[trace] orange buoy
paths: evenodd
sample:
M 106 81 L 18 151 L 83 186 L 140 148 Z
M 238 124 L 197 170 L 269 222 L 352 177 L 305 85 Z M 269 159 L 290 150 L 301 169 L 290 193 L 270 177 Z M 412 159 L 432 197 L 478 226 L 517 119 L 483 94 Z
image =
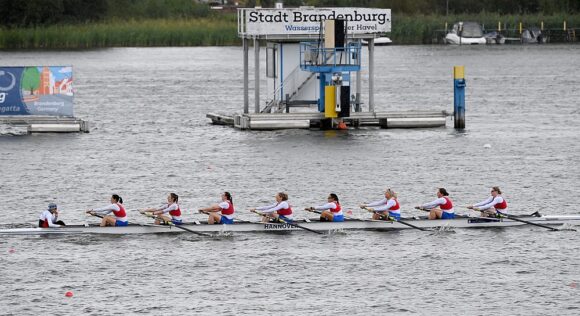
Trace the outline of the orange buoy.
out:
M 66 297 L 72 297 L 73 295 L 74 294 L 70 291 L 67 291 L 65 294 Z
M 343 121 L 339 123 L 337 127 L 337 129 L 342 130 L 346 130 L 347 128 L 347 126 L 345 122 Z

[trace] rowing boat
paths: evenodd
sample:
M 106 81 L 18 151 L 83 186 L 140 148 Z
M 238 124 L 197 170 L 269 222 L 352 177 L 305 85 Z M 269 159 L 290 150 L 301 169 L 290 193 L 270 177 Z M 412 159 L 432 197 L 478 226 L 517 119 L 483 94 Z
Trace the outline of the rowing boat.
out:
M 166 233 L 182 233 L 186 231 L 172 226 L 166 225 L 132 224 L 122 227 L 102 227 L 91 224 L 71 225 L 55 228 L 16 228 L 0 229 L 0 235 L 24 235 L 47 234 L 143 234 Z M 458 216 L 454 219 L 444 220 L 429 220 L 423 216 L 422 217 L 404 218 L 405 222 L 421 228 L 432 229 L 459 228 L 500 228 L 526 225 L 525 222 L 504 218 L 490 218 Z M 312 230 L 324 232 L 328 231 L 353 230 L 374 230 L 381 231 L 409 229 L 412 227 L 397 222 L 362 219 L 347 219 L 343 222 L 322 222 L 317 219 L 307 220 L 298 220 L 294 223 Z M 182 227 L 198 232 L 213 233 L 236 232 L 271 232 L 298 231 L 303 230 L 289 223 L 268 223 L 241 221 L 237 221 L 232 225 L 210 225 L 205 222 L 192 222 L 184 223 Z M 580 215 L 553 215 L 549 216 L 533 215 L 516 216 L 515 218 L 528 222 L 551 226 L 572 225 L 580 225 Z

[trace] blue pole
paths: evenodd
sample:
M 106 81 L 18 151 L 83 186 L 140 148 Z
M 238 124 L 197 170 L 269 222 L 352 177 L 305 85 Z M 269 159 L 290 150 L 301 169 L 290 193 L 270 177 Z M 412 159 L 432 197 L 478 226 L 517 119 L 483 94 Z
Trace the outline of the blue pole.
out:
M 454 69 L 454 129 L 465 129 L 465 88 L 466 84 L 464 76 L 464 66 L 455 66 Z

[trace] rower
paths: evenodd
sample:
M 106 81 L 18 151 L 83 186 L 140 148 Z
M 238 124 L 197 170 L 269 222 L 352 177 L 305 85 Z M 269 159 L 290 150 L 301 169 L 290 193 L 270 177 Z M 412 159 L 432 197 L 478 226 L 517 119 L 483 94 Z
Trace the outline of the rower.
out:
M 320 216 L 320 221 L 340 222 L 344 222 L 344 217 L 339 200 L 337 195 L 331 192 L 327 198 L 328 202 L 325 204 L 320 206 L 307 208 L 307 210 L 312 211 L 316 210 L 321 211 Z
M 424 204 L 420 206 L 414 207 L 417 209 L 425 210 L 429 211 L 429 220 L 438 219 L 453 219 L 455 216 L 451 199 L 447 196 L 449 195 L 445 188 L 439 188 L 436 193 L 438 198 L 432 202 Z
M 288 202 L 288 195 L 283 192 L 278 192 L 275 196 L 276 203 L 266 206 L 249 209 L 253 211 L 259 210 L 266 214 L 262 218 L 262 222 L 268 222 L 271 220 L 275 220 L 280 219 L 286 222 L 292 222 L 292 210 L 290 205 Z
M 397 193 L 389 188 L 384 191 L 385 198 L 377 201 L 366 204 L 361 204 L 360 207 L 374 213 L 372 218 L 375 220 L 389 220 L 389 217 L 399 220 L 401 217 L 400 209 L 400 205 L 397 199 Z M 384 216 L 386 215 L 387 210 L 388 212 L 388 216 Z
M 128 220 L 125 209 L 123 205 L 123 200 L 118 194 L 113 194 L 110 200 L 111 204 L 107 206 L 100 208 L 87 210 L 89 211 L 85 212 L 94 216 L 101 215 L 103 216 L 100 225 L 101 227 L 108 226 L 128 226 Z M 112 212 L 114 216 L 108 215 Z
M 48 205 L 48 209 L 42 212 L 39 218 L 39 227 L 43 228 L 54 227 L 60 227 L 65 226 L 65 225 L 64 221 L 58 220 L 58 209 L 56 204 L 55 203 L 51 203 Z
M 170 193 L 167 197 L 167 203 L 162 205 L 157 208 L 149 208 L 144 210 L 144 212 L 152 212 L 152 215 L 156 216 L 154 224 L 158 225 L 162 223 L 166 223 L 170 222 L 176 225 L 180 225 L 183 223 L 181 215 L 181 211 L 178 202 L 178 195 L 174 193 Z
M 507 203 L 502 196 L 502 192 L 498 186 L 494 186 L 491 190 L 491 196 L 485 200 L 476 204 L 467 207 L 468 209 L 472 209 L 481 212 L 481 216 L 483 217 L 487 216 L 492 217 L 499 216 L 498 213 L 507 214 Z
M 234 212 L 235 212 L 231 194 L 228 192 L 223 192 L 221 195 L 221 202 L 208 207 L 199 209 L 199 213 L 203 213 L 208 215 L 208 224 L 234 224 Z

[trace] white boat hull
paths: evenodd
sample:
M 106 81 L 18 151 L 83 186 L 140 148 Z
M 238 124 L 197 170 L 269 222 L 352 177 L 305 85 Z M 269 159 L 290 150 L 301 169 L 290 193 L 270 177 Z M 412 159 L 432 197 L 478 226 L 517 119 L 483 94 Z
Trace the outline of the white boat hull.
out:
M 473 45 L 478 44 L 483 45 L 487 43 L 487 40 L 483 37 L 472 38 L 460 37 L 456 34 L 450 33 L 446 35 L 445 39 L 448 44 L 457 45 Z
M 125 227 L 102 227 L 94 225 L 72 225 L 60 228 L 24 228 L 0 229 L 0 235 L 25 235 L 48 234 L 134 234 L 183 233 L 187 231 L 174 226 L 138 224 L 131 224 Z M 421 228 L 432 229 L 461 228 L 497 228 L 527 225 L 525 223 L 508 219 L 483 218 L 475 217 L 460 217 L 449 220 L 405 219 L 405 222 Z M 309 229 L 323 232 L 341 230 L 377 230 L 381 231 L 405 229 L 414 229 L 410 226 L 397 222 L 349 219 L 342 222 L 321 222 L 317 220 L 307 221 L 298 221 L 294 223 Z M 303 230 L 290 224 L 250 222 L 237 222 L 231 225 L 210 225 L 203 223 L 187 223 L 181 226 L 197 232 L 208 233 L 249 232 L 273 232 L 298 231 Z M 559 215 L 557 216 L 544 216 L 538 217 L 528 216 L 518 217 L 519 219 L 542 225 L 558 226 L 565 225 L 580 225 L 580 215 Z

